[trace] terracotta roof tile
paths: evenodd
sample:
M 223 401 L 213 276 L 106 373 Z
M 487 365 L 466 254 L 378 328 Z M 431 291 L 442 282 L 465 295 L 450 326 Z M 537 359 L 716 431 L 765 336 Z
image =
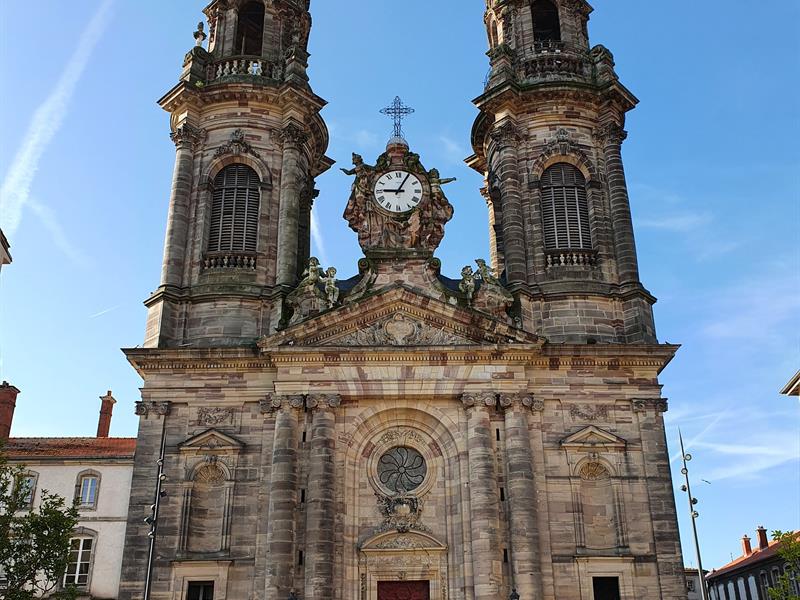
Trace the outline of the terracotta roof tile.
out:
M 84 458 L 133 458 L 136 446 L 136 438 L 10 438 L 3 450 L 7 457 L 14 460 L 28 458 Z
M 773 558 L 777 553 L 780 542 L 776 541 L 771 541 L 764 550 L 754 549 L 752 553 L 746 556 L 742 556 L 727 564 L 719 568 L 712 571 L 707 577 L 707 579 L 714 579 L 722 575 L 745 568 L 766 560 Z M 798 538 L 800 538 L 800 532 L 798 532 Z

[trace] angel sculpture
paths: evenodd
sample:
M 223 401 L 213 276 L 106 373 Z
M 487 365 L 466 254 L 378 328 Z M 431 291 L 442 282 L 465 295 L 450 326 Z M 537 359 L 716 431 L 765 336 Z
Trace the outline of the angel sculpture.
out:
M 471 266 L 466 266 L 461 270 L 462 279 L 459 285 L 459 290 L 466 295 L 468 304 L 471 306 L 476 286 L 474 272 Z
M 328 308 L 333 308 L 337 303 L 340 295 L 340 291 L 336 284 L 337 280 L 336 278 L 337 270 L 333 267 L 329 267 L 326 272 L 326 277 L 322 278 L 325 285 L 325 292 L 327 300 Z

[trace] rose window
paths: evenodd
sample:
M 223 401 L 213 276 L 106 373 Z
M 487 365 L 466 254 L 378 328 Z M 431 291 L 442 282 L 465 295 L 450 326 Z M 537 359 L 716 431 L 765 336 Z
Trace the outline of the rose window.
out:
M 396 447 L 385 453 L 378 461 L 378 476 L 381 484 L 393 492 L 401 494 L 415 490 L 422 484 L 427 473 L 427 466 L 424 458 L 417 450 L 407 447 Z

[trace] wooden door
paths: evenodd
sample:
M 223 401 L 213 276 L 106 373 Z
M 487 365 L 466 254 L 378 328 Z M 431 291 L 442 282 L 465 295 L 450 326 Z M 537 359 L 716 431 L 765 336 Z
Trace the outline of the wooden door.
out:
M 400 581 L 396 582 L 378 582 L 378 600 L 430 600 L 430 585 L 428 581 Z

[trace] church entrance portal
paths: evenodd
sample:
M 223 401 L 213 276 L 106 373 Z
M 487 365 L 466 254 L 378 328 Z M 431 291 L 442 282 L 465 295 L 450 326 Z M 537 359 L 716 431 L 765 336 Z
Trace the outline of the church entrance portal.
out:
M 394 581 L 390 582 L 378 582 L 378 600 L 430 600 L 430 585 L 428 581 Z

